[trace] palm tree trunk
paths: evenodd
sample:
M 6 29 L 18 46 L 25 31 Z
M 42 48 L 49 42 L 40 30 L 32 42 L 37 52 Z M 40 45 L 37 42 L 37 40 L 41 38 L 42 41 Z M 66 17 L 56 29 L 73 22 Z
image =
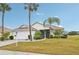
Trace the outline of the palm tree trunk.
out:
M 32 42 L 32 38 L 31 29 L 31 16 L 30 5 L 29 6 L 29 31 L 30 39 Z
M 51 35 L 51 23 L 50 25 L 50 32 L 49 39 Z
M 3 11 L 2 14 L 2 37 L 4 33 L 4 15 L 5 11 Z

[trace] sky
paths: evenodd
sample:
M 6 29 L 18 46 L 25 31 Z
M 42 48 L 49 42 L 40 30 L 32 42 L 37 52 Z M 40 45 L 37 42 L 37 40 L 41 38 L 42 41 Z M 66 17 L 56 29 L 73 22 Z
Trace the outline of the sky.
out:
M 64 4 L 58 3 L 41 3 L 43 4 L 40 3 L 37 11 L 32 13 L 31 20 L 32 25 L 33 23 L 37 22 L 44 23 L 42 22 L 48 18 L 48 17 L 52 17 L 56 16 L 60 18 L 61 20 L 60 26 L 63 26 L 66 31 L 75 31 L 73 30 L 78 31 L 79 31 L 79 4 L 76 3 L 72 4 L 74 3 L 67 4 L 69 3 L 62 3 Z M 5 13 L 5 26 L 13 29 L 18 27 L 24 24 L 27 24 L 28 26 L 28 11 L 24 9 L 24 4 L 18 3 L 16 4 L 9 4 L 12 9 L 11 10 L 11 11 Z M 2 15 L 0 11 L 0 13 L 0 26 L 1 24 L 1 17 Z

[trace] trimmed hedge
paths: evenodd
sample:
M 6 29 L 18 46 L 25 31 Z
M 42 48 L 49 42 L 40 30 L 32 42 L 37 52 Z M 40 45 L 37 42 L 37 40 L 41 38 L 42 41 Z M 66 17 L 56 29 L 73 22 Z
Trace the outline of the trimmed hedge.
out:
M 50 35 L 50 38 L 67 38 L 69 36 L 67 35 L 60 35 L 62 36 L 58 35 L 54 35 L 56 36 Z

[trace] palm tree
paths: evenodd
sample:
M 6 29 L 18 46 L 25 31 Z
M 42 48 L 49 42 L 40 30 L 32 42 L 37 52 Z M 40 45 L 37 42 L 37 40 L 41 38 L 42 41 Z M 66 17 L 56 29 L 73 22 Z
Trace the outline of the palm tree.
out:
M 57 17 L 49 17 L 48 19 L 43 22 L 43 24 L 45 27 L 47 22 L 49 25 L 50 33 L 51 33 L 51 27 L 53 23 L 57 23 L 58 26 L 60 23 L 60 19 Z M 50 35 L 51 35 L 51 34 L 50 34 Z
M 37 11 L 39 5 L 34 3 L 27 3 L 29 4 L 25 4 L 25 10 L 29 10 L 28 11 L 29 23 L 29 33 L 30 39 L 32 42 L 32 38 L 31 29 L 31 14 L 33 11 Z
M 54 24 L 55 23 L 57 23 L 57 25 L 60 25 L 60 21 L 61 21 L 59 17 L 53 17 Z
M 10 11 L 11 9 L 9 5 L 10 4 L 4 3 L 0 3 L 0 12 L 2 12 L 2 37 L 4 33 L 4 19 L 5 13 L 6 11 Z

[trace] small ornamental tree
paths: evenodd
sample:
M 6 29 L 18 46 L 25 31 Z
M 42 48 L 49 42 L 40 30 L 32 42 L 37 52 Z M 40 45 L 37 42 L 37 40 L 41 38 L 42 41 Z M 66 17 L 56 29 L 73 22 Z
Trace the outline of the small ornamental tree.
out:
M 39 31 L 36 31 L 34 35 L 34 39 L 41 39 L 42 38 L 41 34 L 43 34 Z
M 6 39 L 9 37 L 10 33 L 11 32 L 7 32 L 3 34 L 3 37 Z
M 9 38 L 10 32 L 7 32 L 3 34 L 0 38 L 1 41 L 7 40 Z

